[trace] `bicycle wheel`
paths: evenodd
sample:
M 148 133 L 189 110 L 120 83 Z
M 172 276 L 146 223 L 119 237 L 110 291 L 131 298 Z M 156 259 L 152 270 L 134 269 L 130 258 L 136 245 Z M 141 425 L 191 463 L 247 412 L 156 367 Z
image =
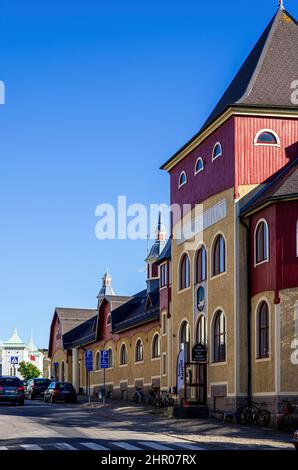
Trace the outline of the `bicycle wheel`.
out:
M 253 422 L 254 417 L 253 416 L 253 410 L 249 407 L 245 407 L 240 413 L 239 419 L 239 423 L 243 425 L 250 424 L 254 423 Z
M 270 421 L 270 412 L 266 410 L 262 409 L 263 410 L 260 410 L 256 416 L 256 421 L 259 426 L 264 427 L 268 425 Z
M 175 403 L 173 398 L 169 398 L 168 401 L 167 406 L 170 407 L 174 407 Z

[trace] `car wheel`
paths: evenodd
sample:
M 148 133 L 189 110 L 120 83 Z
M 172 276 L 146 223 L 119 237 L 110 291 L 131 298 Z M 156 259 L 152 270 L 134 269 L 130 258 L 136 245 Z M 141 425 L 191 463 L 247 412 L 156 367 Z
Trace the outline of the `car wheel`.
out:
M 18 405 L 20 406 L 24 406 L 24 400 L 19 400 Z

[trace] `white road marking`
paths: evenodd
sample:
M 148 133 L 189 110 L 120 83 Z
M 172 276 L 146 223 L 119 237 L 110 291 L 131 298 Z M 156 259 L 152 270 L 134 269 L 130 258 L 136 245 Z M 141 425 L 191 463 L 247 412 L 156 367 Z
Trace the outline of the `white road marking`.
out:
M 174 449 L 164 445 L 162 445 L 154 442 L 150 442 L 144 441 L 143 442 L 139 442 L 139 444 L 142 444 L 154 449 L 159 450 L 165 450 L 163 451 L 170 450 L 174 450 Z
M 44 450 L 41 447 L 35 444 L 24 444 L 20 446 L 25 450 L 31 451 L 35 451 Z
M 126 450 L 143 450 L 139 447 L 135 446 L 128 443 L 122 442 L 113 442 L 113 444 Z
M 8 448 L 4 446 L 0 446 L 0 451 L 4 451 L 9 449 Z
M 185 443 L 181 443 L 173 442 L 174 445 L 182 448 L 186 450 L 195 450 L 193 451 L 207 450 L 203 448 L 194 444 Z
M 111 450 L 108 448 L 103 446 L 96 443 L 90 442 L 83 442 L 85 443 L 80 443 L 81 445 L 86 447 L 90 449 L 95 451 L 106 450 Z
M 78 450 L 76 448 L 67 443 L 63 443 L 64 442 L 60 443 L 55 443 L 54 446 L 61 450 L 72 450 L 70 451 Z

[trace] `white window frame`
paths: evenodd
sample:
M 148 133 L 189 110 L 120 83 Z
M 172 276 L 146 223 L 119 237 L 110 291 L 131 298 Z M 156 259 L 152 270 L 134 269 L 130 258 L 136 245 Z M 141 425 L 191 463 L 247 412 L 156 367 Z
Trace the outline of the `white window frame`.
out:
M 203 161 L 202 157 L 199 157 L 196 161 L 195 165 L 195 169 L 194 174 L 195 176 L 204 170 L 204 159 Z M 197 166 L 199 161 L 203 162 L 202 163 L 202 168 L 197 170 Z
M 179 189 L 184 186 L 187 182 L 187 176 L 185 171 L 184 170 L 180 173 L 179 180 Z M 181 180 L 183 174 L 185 177 L 185 182 L 181 183 Z
M 280 139 L 277 133 L 271 129 L 260 129 L 262 130 L 258 131 L 254 139 L 254 145 L 264 147 L 262 146 L 276 147 L 280 147 Z M 270 143 L 259 143 L 258 140 L 259 136 L 264 133 L 268 133 L 272 134 L 275 138 L 277 143 L 276 144 Z
M 221 157 L 223 155 L 223 151 L 221 143 L 218 140 L 214 146 L 212 152 L 212 162 L 216 160 L 216 159 Z M 217 146 L 220 146 L 221 152 L 216 156 L 214 156 L 214 153 Z
M 254 267 L 258 266 L 265 263 L 268 263 L 270 258 L 270 252 L 269 233 L 269 228 L 267 220 L 263 218 L 261 218 L 256 225 L 254 231 Z M 267 228 L 267 257 L 265 260 L 258 262 L 257 261 L 257 247 L 256 238 L 257 230 L 261 222 L 264 222 Z

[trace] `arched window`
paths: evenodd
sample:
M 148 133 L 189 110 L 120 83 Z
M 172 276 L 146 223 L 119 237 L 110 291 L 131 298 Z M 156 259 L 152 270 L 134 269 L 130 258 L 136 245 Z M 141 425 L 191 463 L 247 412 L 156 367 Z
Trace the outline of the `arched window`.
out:
M 197 325 L 197 330 L 196 339 L 197 343 L 202 344 L 207 344 L 207 334 L 206 317 L 203 315 L 202 314 L 199 318 Z
M 179 289 L 182 290 L 189 287 L 190 285 L 190 263 L 189 258 L 187 254 L 184 254 L 181 259 L 180 264 L 180 270 L 179 274 L 180 276 L 179 285 Z
M 95 361 L 95 366 L 96 370 L 100 370 L 101 368 L 100 352 L 98 351 L 97 350 Z
M 200 157 L 199 157 L 196 162 L 195 169 L 195 175 L 202 171 L 203 171 L 204 167 L 204 163 L 202 158 Z
M 156 334 L 153 339 L 152 346 L 152 358 L 159 358 L 160 356 L 160 339 L 159 334 Z
M 108 366 L 109 368 L 113 367 L 113 353 L 111 347 L 108 351 Z
M 142 362 L 144 359 L 144 353 L 143 344 L 141 339 L 138 339 L 137 344 L 136 342 L 135 355 L 135 362 Z
M 255 145 L 280 145 L 280 141 L 278 136 L 274 131 L 265 129 L 260 131 L 256 134 L 255 141 L 254 140 Z
M 180 336 L 179 334 L 180 345 L 183 344 L 189 343 L 190 338 L 189 325 L 187 321 L 183 321 L 183 322 L 180 328 Z
M 269 311 L 267 302 L 263 301 L 259 307 L 258 311 L 257 320 L 257 356 L 259 359 L 264 358 L 269 358 Z
M 212 271 L 213 276 L 215 276 L 224 272 L 225 272 L 226 268 L 226 262 L 225 245 L 225 241 L 222 235 L 218 235 L 214 243 L 213 252 L 213 273 Z
M 213 330 L 213 361 L 216 363 L 225 362 L 226 358 L 226 322 L 224 313 L 220 309 L 215 315 Z
M 262 220 L 258 223 L 255 234 L 255 263 L 257 264 L 262 262 L 268 260 L 268 251 L 269 253 L 268 244 L 268 226 L 266 222 Z
M 206 250 L 204 246 L 202 246 L 198 251 L 197 253 L 195 266 L 196 270 L 195 275 L 196 283 L 200 283 L 206 280 L 207 278 L 207 255 Z
M 213 161 L 217 158 L 221 156 L 222 156 L 222 147 L 220 143 L 218 143 L 220 142 L 216 143 L 213 149 L 212 156 L 212 161 Z
M 122 344 L 120 351 L 120 365 L 126 365 L 128 362 L 128 358 L 126 345 L 124 344 Z
M 187 182 L 187 177 L 185 171 L 182 171 L 179 178 L 179 188 L 186 184 Z
M 108 327 L 111 323 L 111 315 L 109 314 L 107 318 L 107 325 Z

